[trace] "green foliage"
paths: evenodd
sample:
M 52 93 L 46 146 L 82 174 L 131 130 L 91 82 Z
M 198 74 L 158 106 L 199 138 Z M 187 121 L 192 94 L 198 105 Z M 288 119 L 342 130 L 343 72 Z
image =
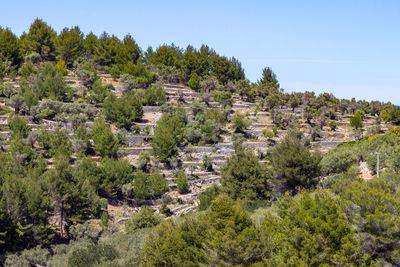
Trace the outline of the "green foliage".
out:
M 30 27 L 29 32 L 25 36 L 21 37 L 23 46 L 25 53 L 35 52 L 39 54 L 42 60 L 54 60 L 55 56 L 56 48 L 55 41 L 56 43 L 56 33 L 53 29 L 40 19 L 36 19 Z
M 13 109 L 14 107 L 14 114 L 19 114 L 24 105 L 24 97 L 19 94 L 15 94 L 17 95 L 12 95 L 8 101 L 8 103 Z
M 179 193 L 182 194 L 188 193 L 190 190 L 187 177 L 183 171 L 180 171 L 177 176 L 176 183 L 177 181 L 177 188 Z
M 81 246 L 76 248 L 69 254 L 68 259 L 68 266 L 97 266 L 100 262 L 105 261 L 109 261 L 115 259 L 118 255 L 115 248 L 110 245 L 101 243 L 95 243 L 91 242 L 86 246 Z
M 362 238 L 361 247 L 363 251 L 371 256 L 372 260 L 380 261 L 387 264 L 392 264 L 396 265 L 398 262 L 397 251 L 398 247 L 390 245 L 398 241 L 398 223 L 400 219 L 398 209 L 399 201 L 398 194 L 393 187 L 381 179 L 377 179 L 366 182 L 357 180 L 342 179 L 337 182 L 333 189 L 336 193 L 340 195 L 343 200 L 343 205 L 345 210 L 351 211 L 348 216 L 359 228 L 361 233 Z
M 329 122 L 328 126 L 330 127 L 331 131 L 335 131 L 337 127 L 337 123 L 334 121 L 330 121 L 332 122 Z
M 143 114 L 142 104 L 141 101 L 136 94 L 132 92 L 129 92 L 119 99 L 113 94 L 111 94 L 105 99 L 103 107 L 104 112 L 106 119 L 117 124 L 119 127 L 123 127 L 127 129 L 130 129 L 134 121 L 137 121 L 142 118 Z
M 97 189 L 100 195 L 108 197 L 113 197 L 121 195 L 121 189 L 123 185 L 129 183 L 133 181 L 134 175 L 132 167 L 127 160 L 119 160 L 111 158 L 106 157 L 102 159 L 100 166 L 100 175 L 98 175 L 94 185 Z
M 24 118 L 17 115 L 10 115 L 8 118 L 8 124 L 10 128 L 12 137 L 15 138 L 26 138 L 31 130 L 29 126 L 27 124 Z
M 213 200 L 217 197 L 220 192 L 220 188 L 218 186 L 214 185 L 205 190 L 204 192 L 200 194 L 199 198 L 200 204 L 199 202 L 198 210 L 201 211 L 205 210 L 209 208 Z
M 57 58 L 61 60 L 70 68 L 78 58 L 83 56 L 84 48 L 84 40 L 83 34 L 78 26 L 76 26 L 69 29 L 65 28 L 61 31 L 56 40 L 56 44 Z
M 358 158 L 356 154 L 350 149 L 346 147 L 338 147 L 328 151 L 328 152 L 322 159 L 320 163 L 321 173 L 325 175 L 345 172 L 354 164 L 358 163 Z
M 210 172 L 213 171 L 213 161 L 212 157 L 208 156 L 210 155 L 204 154 L 203 158 L 202 159 L 202 166 L 205 170 Z
M 19 266 L 26 267 L 34 265 L 39 265 L 44 266 L 49 258 L 50 254 L 48 250 L 38 246 L 31 249 L 22 251 L 21 255 L 13 254 L 8 256 L 5 262 L 5 266 Z
M 64 60 L 59 60 L 55 66 L 55 67 L 59 72 L 62 76 L 66 76 L 68 74 L 67 67 Z
M 108 212 L 103 212 L 100 220 L 99 225 L 104 229 L 108 227 L 109 223 L 109 217 L 107 213 Z
M 245 115 L 239 112 L 237 112 L 232 116 L 231 121 L 232 124 L 231 129 L 236 133 L 242 133 L 249 127 L 251 122 L 249 121 L 251 120 L 247 119 Z
M 298 127 L 299 125 L 298 119 L 296 115 L 292 114 L 285 113 L 278 109 L 273 109 L 271 112 L 271 116 L 274 124 L 278 127 L 282 129 L 292 129 Z
M 94 83 L 98 80 L 97 72 L 93 65 L 92 64 L 88 62 L 84 62 L 81 66 L 79 66 L 77 73 L 77 75 L 82 84 L 87 87 L 91 88 Z
M 288 103 L 292 109 L 293 113 L 294 112 L 296 107 L 298 107 L 301 103 L 301 94 L 299 93 L 294 93 L 290 94 L 289 98 Z
M 167 191 L 167 184 L 162 175 L 158 173 L 148 174 L 141 171 L 136 171 L 134 177 L 134 181 L 132 182 L 133 186 L 133 196 L 135 200 L 138 204 L 142 204 L 146 199 L 153 198 L 158 198 Z
M 91 101 L 91 102 L 96 104 L 99 103 L 103 103 L 106 98 L 109 94 L 110 91 L 114 89 L 114 88 L 111 84 L 103 85 L 101 84 L 100 80 L 96 80 L 92 85 L 89 91 L 90 93 L 89 98 Z
M 175 156 L 178 155 L 178 145 L 182 142 L 183 135 L 185 128 L 185 123 L 177 112 L 172 115 L 164 113 L 160 120 L 157 123 L 157 125 L 154 131 L 154 135 L 152 139 L 152 146 L 154 155 L 161 161 L 166 161 Z
M 144 249 L 144 256 L 141 262 L 145 265 L 158 266 L 173 266 L 177 265 L 196 266 L 204 264 L 215 265 L 229 265 L 240 264 L 249 265 L 253 259 L 249 248 L 251 244 L 247 245 L 249 240 L 246 236 L 252 235 L 252 222 L 247 213 L 236 205 L 232 200 L 225 196 L 222 196 L 216 199 L 204 216 L 192 217 L 185 217 L 181 223 L 178 223 L 173 220 L 169 220 L 160 224 L 147 240 Z
M 136 89 L 138 86 L 136 78 L 131 75 L 127 74 L 123 74 L 122 76 L 121 74 L 121 81 L 126 89 L 129 90 Z
M 62 75 L 61 75 L 59 70 L 50 62 L 47 62 L 40 66 L 40 72 L 33 77 L 34 80 L 31 86 L 31 90 L 37 94 L 40 99 L 47 97 L 56 100 L 63 101 L 68 100 L 68 95 L 71 90 L 66 84 L 63 79 Z
M 363 127 L 363 124 L 361 115 L 359 113 L 355 113 L 355 114 L 350 120 L 350 125 L 355 129 L 359 129 Z
M 256 91 L 253 85 L 250 85 L 250 83 L 248 80 L 242 79 L 238 81 L 237 81 L 235 85 L 236 85 L 236 89 L 240 96 L 245 97 L 246 97 L 248 101 L 253 102 L 255 97 Z
M 145 90 L 145 94 L 144 103 L 147 105 L 157 105 L 159 106 L 165 103 L 166 101 L 166 97 L 165 92 L 161 84 L 154 84 Z
M 140 49 L 138 45 L 132 37 L 131 35 L 126 35 L 123 40 L 123 42 L 117 51 L 115 58 L 115 62 L 118 64 L 125 64 L 129 62 L 137 63 L 140 57 L 141 53 Z
M 262 132 L 263 136 L 266 138 L 270 139 L 274 137 L 275 135 L 273 131 L 265 129 L 263 129 Z
M 264 97 L 275 91 L 279 89 L 279 84 L 275 74 L 269 67 L 267 67 L 262 70 L 262 76 L 260 80 L 258 82 L 259 86 L 257 94 L 262 97 Z
M 81 123 L 74 133 L 74 145 L 75 151 L 79 152 L 83 152 L 84 154 L 88 154 L 91 149 L 92 146 L 89 139 L 90 139 L 90 136 L 88 131 L 86 127 L 82 124 Z
M 127 222 L 125 225 L 125 230 L 127 233 L 131 233 L 139 229 L 153 227 L 157 225 L 161 222 L 161 218 L 156 214 L 154 213 L 154 209 L 153 209 L 149 207 L 142 207 L 139 212 L 135 215 L 129 220 Z
M 272 149 L 270 157 L 274 178 L 278 184 L 281 184 L 283 190 L 297 191 L 300 188 L 309 188 L 314 186 L 317 184 L 320 173 L 319 164 L 321 158 L 318 153 L 311 153 L 307 147 L 305 147 L 297 137 L 288 135 L 276 146 Z
M 99 37 L 95 45 L 94 53 L 93 58 L 93 62 L 97 65 L 108 66 L 108 67 L 116 63 L 116 58 L 117 52 L 121 44 L 121 42 L 115 35 L 111 35 L 111 36 L 105 32 L 103 32 Z
M 390 112 L 389 114 L 386 110 L 382 110 L 380 113 L 380 116 L 382 119 L 383 120 L 386 122 L 390 121 L 391 119 L 391 117 Z
M 13 158 L 15 162 L 16 163 L 21 165 L 22 166 L 31 166 L 34 164 L 35 154 L 34 152 L 28 144 L 24 139 L 20 139 L 18 136 L 12 140 L 10 144 L 9 152 L 10 154 Z
M 26 177 L 21 178 L 16 174 L 8 175 L 3 182 L 0 195 L 1 195 L 1 199 L 2 207 L 9 212 L 9 214 L 13 221 L 13 224 L 18 225 L 18 232 L 19 240 L 17 239 L 10 243 L 10 250 L 12 247 L 13 242 L 20 240 L 25 247 L 34 246 L 40 243 L 45 244 L 51 240 L 53 236 L 53 232 L 48 224 L 48 220 L 52 210 L 50 199 L 45 185 L 46 181 L 40 174 L 39 169 L 32 169 L 32 171 L 27 175 L 21 174 Z M 13 162 L 14 167 L 17 162 Z M 5 225 L 6 228 L 10 226 Z
M 7 251 L 13 251 L 16 247 L 18 241 L 20 237 L 20 235 L 18 232 L 18 227 L 13 221 L 9 213 L 5 210 L 1 209 L 0 212 L 0 253 L 2 254 Z
M 221 178 L 222 191 L 225 192 L 234 199 L 242 199 L 248 202 L 259 200 L 268 199 L 270 192 L 270 175 L 267 169 L 263 165 L 259 163 L 259 159 L 251 152 L 239 148 L 233 155 L 228 158 L 226 163 L 221 172 L 222 180 Z
M 191 77 L 188 82 L 189 87 L 192 89 L 197 91 L 200 87 L 200 83 L 201 79 L 197 74 L 198 73 L 193 73 L 191 76 Z
M 145 172 L 147 172 L 149 170 L 150 166 L 150 162 L 151 160 L 150 155 L 147 151 L 143 151 L 139 154 L 138 165 L 138 169 L 140 169 Z
M 215 92 L 214 95 L 214 100 L 217 102 L 221 103 L 222 107 L 225 108 L 227 106 L 231 106 L 233 102 L 232 96 L 230 92 L 228 91 L 224 91 L 220 92 Z
M 305 192 L 293 198 L 287 197 L 279 203 L 278 217 L 269 213 L 259 230 L 260 240 L 265 245 L 261 248 L 265 265 L 286 265 L 312 266 L 329 265 L 335 263 L 341 265 L 361 265 L 364 261 L 363 255 L 360 250 L 358 241 L 345 213 L 340 209 L 340 203 L 336 198 L 325 191 L 318 191 L 314 193 L 309 193 Z
M 0 27 L 0 62 L 8 62 L 13 66 L 17 66 L 20 64 L 21 58 L 20 43 L 17 37 L 13 34 L 11 30 L 7 28 L 5 29 L 1 29 Z M 5 72 L 10 72 L 10 68 L 9 70 L 5 70 Z
M 117 156 L 117 152 L 119 145 L 119 140 L 115 137 L 110 128 L 103 120 L 99 119 L 98 119 L 92 127 L 93 136 L 93 140 L 95 145 L 94 148 L 96 152 L 97 153 L 103 157 L 115 157 Z
M 91 225 L 87 222 L 84 222 L 86 223 L 75 225 L 77 226 L 71 226 L 69 229 L 69 235 L 75 240 L 83 238 L 88 238 L 93 240 L 97 240 L 99 233 L 99 229 L 96 228 Z
M 65 130 L 59 128 L 55 128 L 54 132 L 45 130 L 40 131 L 39 140 L 43 147 L 50 152 L 51 155 L 54 156 L 58 154 L 62 154 L 66 156 L 70 156 L 72 153 L 73 149 L 72 144 Z

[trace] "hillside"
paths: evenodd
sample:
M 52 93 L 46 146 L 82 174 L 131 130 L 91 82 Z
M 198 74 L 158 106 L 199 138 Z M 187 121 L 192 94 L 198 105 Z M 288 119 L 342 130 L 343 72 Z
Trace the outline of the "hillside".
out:
M 153 266 L 244 265 L 261 264 L 269 266 L 306 265 L 326 265 L 398 264 L 398 206 L 400 159 L 400 108 L 390 103 L 338 99 L 333 94 L 287 93 L 280 87 L 277 76 L 267 66 L 256 84 L 246 80 L 240 63 L 237 59 L 223 57 L 207 46 L 196 49 L 190 46 L 184 50 L 172 45 L 165 45 L 143 52 L 129 34 L 122 40 L 105 33 L 98 37 L 92 34 L 86 36 L 76 27 L 57 33 L 41 20 L 35 20 L 27 34 L 17 38 L 9 29 L 0 29 L 0 164 L 2 172 L 0 176 L 0 261 L 8 266 L 30 265 L 63 266 L 117 266 L 136 265 Z M 376 166 L 376 151 L 381 153 L 380 167 Z M 383 179 L 375 177 L 378 168 Z

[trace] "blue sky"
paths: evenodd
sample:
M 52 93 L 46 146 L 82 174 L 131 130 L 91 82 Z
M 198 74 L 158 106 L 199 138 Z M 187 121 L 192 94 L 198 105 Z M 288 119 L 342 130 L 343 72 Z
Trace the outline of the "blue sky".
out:
M 330 92 L 339 97 L 386 101 L 400 105 L 400 5 L 400 1 L 371 1 L 367 0 L 333 1 L 216 1 L 118 1 L 82 1 L 16 1 L 0 0 L 2 8 L 0 19 L 0 26 L 11 28 L 17 35 L 27 30 L 35 18 L 40 17 L 59 32 L 62 28 L 78 25 L 85 34 L 93 31 L 97 35 L 104 31 L 115 34 L 121 38 L 129 32 L 143 49 L 165 43 L 173 43 L 184 48 L 189 44 L 199 47 L 203 43 L 212 47 L 220 54 L 230 57 L 234 56 L 241 61 L 248 79 L 255 81 L 259 78 L 263 67 L 270 66 L 276 73 L 282 87 L 287 91 L 301 91 Z

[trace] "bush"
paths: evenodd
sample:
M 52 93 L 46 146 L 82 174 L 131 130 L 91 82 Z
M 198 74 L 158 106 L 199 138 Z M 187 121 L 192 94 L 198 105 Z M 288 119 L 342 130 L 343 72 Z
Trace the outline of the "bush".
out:
M 61 101 L 65 101 L 69 99 L 69 93 L 72 89 L 68 86 L 67 86 L 62 76 L 57 68 L 51 63 L 47 62 L 42 65 L 40 69 L 40 72 L 32 77 L 33 81 L 32 86 L 32 90 L 37 93 L 40 99 L 47 97 L 52 98 L 50 99 Z
M 246 116 L 239 112 L 237 112 L 232 116 L 231 121 L 232 125 L 231 127 L 233 131 L 233 132 L 238 133 L 244 133 L 244 132 L 250 125 L 250 120 L 245 117 Z
M 90 88 L 98 79 L 97 72 L 93 65 L 88 62 L 86 62 L 81 65 L 81 66 L 78 67 L 77 75 L 81 83 L 85 86 Z
M 271 190 L 270 181 L 270 175 L 267 169 L 259 161 L 258 157 L 251 152 L 239 148 L 235 153 L 228 158 L 226 164 L 222 169 L 221 173 L 222 179 L 221 178 L 222 191 L 227 193 L 232 199 L 242 199 L 247 201 L 245 202 L 251 202 L 257 200 L 268 199 Z
M 196 74 L 198 73 L 193 73 L 191 76 L 191 77 L 188 82 L 189 87 L 192 89 L 197 91 L 200 87 L 201 78 Z
M 266 138 L 270 139 L 274 137 L 275 135 L 273 131 L 265 129 L 263 129 L 262 132 L 263 136 Z
M 93 181 L 96 187 L 99 194 L 105 197 L 118 197 L 122 195 L 122 186 L 132 182 L 134 178 L 133 167 L 126 159 L 119 160 L 111 158 L 106 157 L 101 160 L 100 170 L 100 174 L 95 178 L 97 178 L 95 182 Z
M 168 188 L 166 182 L 161 174 L 157 173 L 147 174 L 141 171 L 136 171 L 134 177 L 134 181 L 132 182 L 133 186 L 133 195 L 135 200 L 138 204 L 142 204 L 146 199 L 151 198 L 157 198 L 166 192 Z
M 199 198 L 200 204 L 199 202 L 198 210 L 201 211 L 208 209 L 212 202 L 218 195 L 220 192 L 220 188 L 217 186 L 215 185 L 210 186 L 212 187 L 207 188 L 204 192 L 200 194 Z
M 146 105 L 159 105 L 157 106 L 164 104 L 166 101 L 166 97 L 165 92 L 163 88 L 160 84 L 153 84 L 152 86 L 145 90 L 145 97 L 144 101 Z
M 99 236 L 100 231 L 96 228 L 91 225 L 87 222 L 84 223 L 69 227 L 69 235 L 75 240 L 82 238 L 88 238 L 93 240 L 97 240 Z
M 180 144 L 183 139 L 183 135 L 185 130 L 185 123 L 179 115 L 178 113 L 171 115 L 164 113 L 160 120 L 158 121 L 157 126 L 154 131 L 154 135 L 152 139 L 152 146 L 154 155 L 161 161 L 166 161 L 175 156 L 178 155 L 178 144 Z
M 357 158 L 356 154 L 349 149 L 345 147 L 340 147 L 329 150 L 328 152 L 322 159 L 320 163 L 321 170 L 322 174 L 327 175 L 346 172 L 350 167 L 352 165 L 358 162 L 358 158 Z
M 188 180 L 184 172 L 182 171 L 180 171 L 177 176 L 177 188 L 179 193 L 181 194 L 185 194 L 189 192 L 190 190 L 188 183 Z
M 270 160 L 275 179 L 281 183 L 281 190 L 297 191 L 301 188 L 309 188 L 314 186 L 317 184 L 320 173 L 320 169 L 319 165 L 320 159 L 320 154 L 310 152 L 308 148 L 303 145 L 298 137 L 289 135 L 283 139 L 281 143 L 274 147 L 271 152 Z
M 221 103 L 222 107 L 225 108 L 227 106 L 231 106 L 233 102 L 232 95 L 229 91 L 223 91 L 221 92 L 215 92 L 214 95 L 214 100 L 217 102 Z
M 212 158 L 206 154 L 205 154 L 202 159 L 202 162 L 203 160 L 202 166 L 205 170 L 210 172 L 214 170 L 213 169 Z
M 68 73 L 66 64 L 64 60 L 59 60 L 55 66 L 55 67 L 59 72 L 62 76 L 66 76 Z
M 121 80 L 124 85 L 125 88 L 129 90 L 136 89 L 138 87 L 136 79 L 132 76 L 127 74 L 123 74 L 122 76 L 121 74 Z
M 114 94 L 110 94 L 104 101 L 103 110 L 107 120 L 115 123 L 119 126 L 129 130 L 131 127 L 133 122 L 138 120 L 142 118 L 143 114 L 142 104 L 140 99 L 133 92 L 129 92 L 121 98 L 117 98 Z
M 360 114 L 358 113 L 356 113 L 350 120 L 350 124 L 353 128 L 357 130 L 358 129 L 362 128 L 363 126 L 362 118 Z
M 126 222 L 125 226 L 125 230 L 127 233 L 131 233 L 139 229 L 153 227 L 157 225 L 161 222 L 161 218 L 153 212 L 155 210 L 150 207 L 142 207 L 139 212 Z
M 111 84 L 104 85 L 103 86 L 99 80 L 96 80 L 92 85 L 90 89 L 90 94 L 89 99 L 90 99 L 92 103 L 102 103 L 111 91 L 115 89 L 114 88 Z
M 26 138 L 31 130 L 24 119 L 24 118 L 17 115 L 10 115 L 8 118 L 8 124 L 10 128 L 12 137 L 15 138 L 17 137 L 22 138 Z
M 56 128 L 53 132 L 44 130 L 40 132 L 39 139 L 39 140 L 45 149 L 49 150 L 50 154 L 53 156 L 60 154 L 67 156 L 71 156 L 73 149 L 72 144 L 66 131 L 62 129 L 58 128 Z
M 99 119 L 95 121 L 95 123 L 92 128 L 93 136 L 93 140 L 95 144 L 95 151 L 100 155 L 104 157 L 106 156 L 109 157 L 116 157 L 117 155 L 117 151 L 120 143 L 118 139 L 114 137 L 114 135 L 109 127 L 103 120 Z

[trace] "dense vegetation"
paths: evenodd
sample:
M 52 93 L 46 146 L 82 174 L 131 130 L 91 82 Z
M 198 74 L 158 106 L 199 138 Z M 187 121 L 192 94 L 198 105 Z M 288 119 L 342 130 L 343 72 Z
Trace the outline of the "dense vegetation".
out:
M 84 35 L 78 27 L 66 28 L 57 34 L 48 24 L 37 18 L 26 33 L 17 38 L 10 29 L 0 28 L 0 101 L 0 115 L 7 115 L 7 123 L 0 129 L 11 136 L 0 140 L 0 263 L 9 266 L 47 265 L 52 266 L 172 266 L 225 265 L 310 266 L 331 265 L 350 266 L 373 265 L 400 265 L 399 227 L 400 153 L 400 131 L 397 127 L 383 134 L 381 125 L 397 124 L 400 120 L 400 108 L 390 103 L 339 99 L 328 93 L 317 96 L 311 92 L 288 94 L 281 89 L 276 75 L 267 66 L 256 84 L 246 80 L 241 64 L 237 59 L 221 56 L 208 46 L 180 48 L 172 44 L 142 50 L 130 34 L 121 39 L 106 33 Z M 162 170 L 166 168 L 175 175 L 176 189 L 182 195 L 190 193 L 192 175 L 183 169 L 183 152 L 197 146 L 213 146 L 228 136 L 232 141 L 234 149 L 218 173 L 211 159 L 204 154 L 202 166 L 205 171 L 221 174 L 220 186 L 213 185 L 199 196 L 198 210 L 182 217 L 173 216 L 167 204 L 182 201 L 167 194 L 169 185 Z M 263 129 L 262 134 L 269 146 L 266 153 L 255 153 L 241 144 L 246 140 L 255 140 L 248 130 L 251 123 L 250 115 L 233 111 L 233 104 L 238 99 L 256 104 L 255 113 L 268 111 L 274 124 L 273 130 Z M 349 117 L 355 141 L 340 145 L 323 154 L 309 144 L 319 138 L 324 127 L 334 132 L 343 116 Z M 134 165 L 126 158 L 128 137 L 139 136 L 151 137 L 151 152 L 141 152 Z M 108 208 L 113 202 L 141 209 L 124 224 L 124 229 L 116 229 Z M 200 95 L 184 107 L 185 96 L 180 91 L 175 102 L 167 97 L 163 84 L 178 84 L 187 86 Z M 367 181 L 358 178 L 360 162 L 365 162 L 370 170 L 376 170 L 376 158 L 371 152 L 387 153 L 381 160 L 382 177 Z M 144 128 L 144 107 L 158 106 L 163 113 L 154 128 Z M 377 124 L 366 129 L 364 122 L 369 116 Z M 287 130 L 284 138 L 277 138 L 278 130 Z M 301 106 L 301 120 L 294 114 Z

